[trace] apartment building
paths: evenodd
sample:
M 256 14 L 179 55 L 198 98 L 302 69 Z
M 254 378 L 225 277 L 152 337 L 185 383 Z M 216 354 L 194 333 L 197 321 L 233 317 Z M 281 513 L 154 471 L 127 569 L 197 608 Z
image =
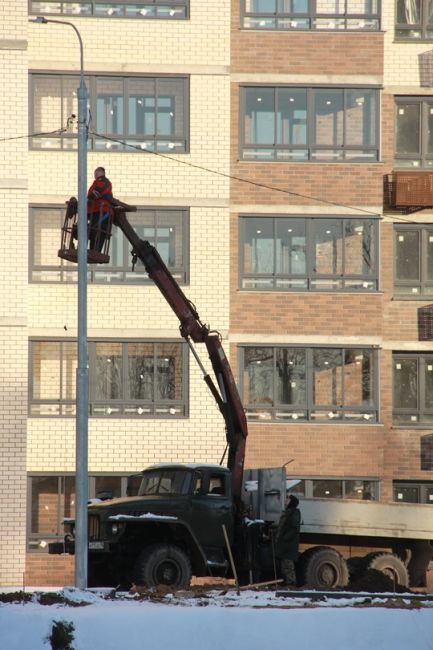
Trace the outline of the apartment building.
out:
M 430 261 L 433 230 L 430 122 L 433 111 L 432 34 L 426 0 L 380 0 L 306 3 L 302 0 L 115 0 L 5 0 L 0 8 L 3 30 L 0 41 L 4 85 L 0 187 L 3 211 L 0 293 L 2 299 L 0 383 L 1 430 L 0 585 L 72 583 L 73 558 L 47 555 L 47 543 L 62 536 L 62 518 L 74 513 L 77 268 L 57 257 L 66 199 L 77 193 L 77 93 L 80 55 L 77 36 L 68 24 L 30 22 L 38 16 L 74 24 L 83 40 L 86 85 L 89 93 L 88 182 L 96 165 L 104 165 L 117 197 L 139 208 L 129 218 L 143 237 L 154 243 L 204 320 L 222 333 L 249 418 L 248 467 L 287 465 L 288 474 L 299 482 L 295 490 L 307 496 L 433 502 L 433 445 L 429 427 L 433 417 L 433 353 L 418 324 L 421 313 L 428 327 L 433 278 Z M 126 494 L 127 476 L 156 461 L 220 461 L 225 445 L 224 426 L 167 304 L 139 266 L 132 272 L 128 247 L 119 232 L 113 232 L 110 264 L 89 267 L 88 301 L 89 373 L 89 494 Z

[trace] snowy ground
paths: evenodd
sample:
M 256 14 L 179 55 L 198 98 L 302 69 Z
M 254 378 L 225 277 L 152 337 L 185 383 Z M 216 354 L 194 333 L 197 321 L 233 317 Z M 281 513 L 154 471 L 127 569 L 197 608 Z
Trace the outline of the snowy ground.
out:
M 286 649 L 303 650 L 433 650 L 433 603 L 415 603 L 391 596 L 385 603 L 377 601 L 371 594 L 361 595 L 356 598 L 336 599 L 313 602 L 309 599 L 277 597 L 274 593 L 247 591 L 237 595 L 235 591 L 200 592 L 175 596 L 171 594 L 152 596 L 142 595 L 109 597 L 105 594 L 66 589 L 54 595 L 65 596 L 65 603 L 46 605 L 38 603 L 40 596 L 36 591 L 29 603 L 0 603 L 0 650 L 51 650 L 49 638 L 55 621 L 64 621 L 74 625 L 74 639 L 70 647 L 74 650 L 257 650 Z M 0 590 L 0 597 L 5 595 L 7 590 Z

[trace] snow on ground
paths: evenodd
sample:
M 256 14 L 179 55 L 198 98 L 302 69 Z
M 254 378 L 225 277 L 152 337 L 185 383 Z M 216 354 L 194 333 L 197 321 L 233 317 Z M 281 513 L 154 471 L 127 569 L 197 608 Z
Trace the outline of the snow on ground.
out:
M 43 605 L 37 602 L 37 593 L 30 603 L 0 603 L 0 650 L 50 650 L 51 646 L 48 640 L 54 621 L 72 622 L 75 629 L 72 647 L 76 650 L 265 650 L 269 649 L 318 650 L 433 650 L 433 603 L 420 605 L 391 597 L 386 606 L 368 595 L 344 599 L 331 599 L 316 602 L 303 598 L 281 598 L 270 592 L 246 591 L 237 596 L 236 591 L 201 593 L 178 596 L 170 594 L 154 598 L 138 595 L 109 598 L 102 593 L 65 589 L 61 593 L 71 604 Z M 364 606 L 366 597 L 370 606 Z M 85 605 L 73 606 L 84 601 Z

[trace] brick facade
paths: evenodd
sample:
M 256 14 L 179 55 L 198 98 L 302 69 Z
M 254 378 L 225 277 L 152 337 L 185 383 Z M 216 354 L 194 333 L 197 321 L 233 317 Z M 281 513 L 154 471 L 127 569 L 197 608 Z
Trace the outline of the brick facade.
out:
M 405 43 L 394 40 L 394 1 L 383 0 L 381 31 L 276 31 L 241 29 L 238 0 L 192 0 L 189 20 L 123 20 L 71 17 L 83 37 L 86 73 L 90 75 L 133 76 L 179 76 L 188 80 L 188 153 L 164 157 L 130 152 L 88 151 L 88 176 L 97 165 L 105 165 L 117 198 L 142 207 L 174 207 L 189 210 L 189 283 L 184 292 L 196 305 L 203 321 L 220 330 L 236 376 L 241 377 L 239 348 L 246 345 L 357 346 L 372 347 L 378 353 L 378 423 L 250 422 L 246 466 L 279 466 L 289 461 L 291 476 L 338 478 L 369 478 L 380 481 L 380 499 L 393 499 L 393 480 L 433 481 L 430 465 L 433 444 L 428 429 L 395 427 L 392 420 L 392 351 L 428 351 L 431 343 L 418 341 L 417 310 L 430 301 L 404 300 L 394 295 L 394 223 L 433 223 L 433 211 L 429 209 L 407 215 L 384 208 L 384 179 L 394 169 L 395 95 L 430 95 L 433 84 L 428 43 Z M 2 143 L 0 166 L 0 193 L 3 215 L 11 227 L 1 230 L 0 297 L 7 307 L 0 317 L 0 385 L 2 497 L 0 520 L 0 585 L 50 585 L 73 583 L 73 557 L 25 552 L 31 503 L 26 503 L 26 475 L 72 475 L 75 469 L 75 420 L 67 417 L 29 417 L 28 412 L 28 352 L 30 340 L 75 340 L 77 291 L 76 284 L 30 282 L 28 276 L 29 206 L 62 206 L 66 198 L 76 193 L 77 151 L 32 150 L 25 138 Z M 239 222 L 244 216 L 277 217 L 379 217 L 379 291 L 327 292 L 253 291 L 240 289 L 239 272 L 240 257 Z M 241 159 L 242 129 L 240 98 L 244 86 L 291 86 L 377 89 L 379 100 L 379 161 L 356 163 L 261 162 Z M 98 474 L 132 473 L 155 461 L 219 461 L 225 445 L 224 426 L 192 358 L 188 370 L 188 417 L 175 419 L 89 418 L 89 471 Z M 28 97 L 28 73 L 78 73 L 79 46 L 70 26 L 28 24 L 28 0 L 4 0 L 0 9 L 0 56 L 4 89 L 1 138 L 27 133 L 33 97 Z M 88 337 L 108 341 L 158 339 L 180 340 L 177 321 L 155 287 L 111 284 L 88 287 Z M 40 124 L 48 130 L 61 128 L 51 104 L 40 114 Z M 56 527 L 48 496 L 45 510 L 33 514 L 41 526 Z M 46 250 L 57 249 L 59 239 L 52 230 L 43 241 Z M 347 385 L 359 385 L 359 368 L 348 371 Z M 350 128 L 361 132 L 353 113 Z

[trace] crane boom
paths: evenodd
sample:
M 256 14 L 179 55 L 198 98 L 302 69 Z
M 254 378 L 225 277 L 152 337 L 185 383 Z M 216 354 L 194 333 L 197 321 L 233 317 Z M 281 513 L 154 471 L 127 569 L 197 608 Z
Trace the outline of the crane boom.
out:
M 191 347 L 191 343 L 205 343 L 215 376 L 217 384 L 204 371 L 204 378 L 214 397 L 225 422 L 228 451 L 227 467 L 231 470 L 233 498 L 238 507 L 241 507 L 242 486 L 246 441 L 248 431 L 245 413 L 230 365 L 223 349 L 220 335 L 201 322 L 197 310 L 185 295 L 165 264 L 155 247 L 140 238 L 126 217 L 125 212 L 135 209 L 115 200 L 114 216 L 113 223 L 119 227 L 131 245 L 133 257 L 142 262 L 150 278 L 157 287 L 179 320 L 181 334 Z

